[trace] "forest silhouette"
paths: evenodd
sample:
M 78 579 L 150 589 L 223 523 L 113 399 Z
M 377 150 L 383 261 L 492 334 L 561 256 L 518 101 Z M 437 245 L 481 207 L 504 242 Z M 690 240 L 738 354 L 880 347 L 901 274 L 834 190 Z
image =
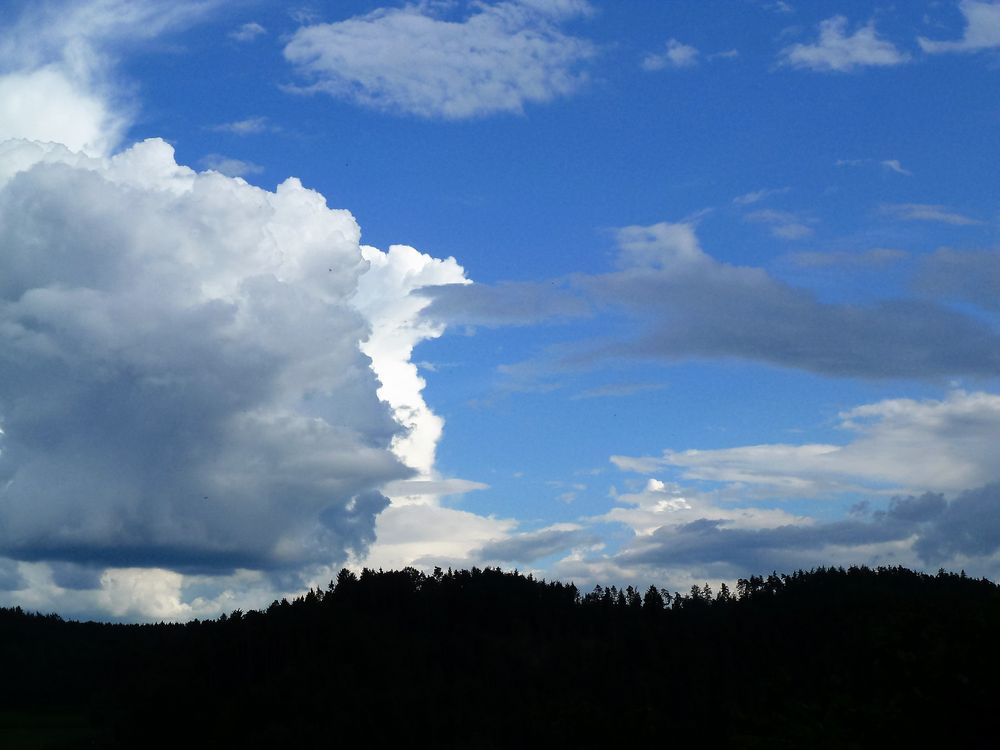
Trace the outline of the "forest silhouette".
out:
M 470 748 L 673 746 L 693 740 L 703 745 L 753 748 L 946 746 L 997 747 L 1000 588 L 989 581 L 952 573 L 924 574 L 897 567 L 850 567 L 742 578 L 736 588 L 696 586 L 686 593 L 597 586 L 592 592 L 495 568 L 449 571 L 342 571 L 328 587 L 266 608 L 181 624 L 116 624 L 74 621 L 0 608 L 0 743 L 1 747 L 335 747 L 342 746 Z

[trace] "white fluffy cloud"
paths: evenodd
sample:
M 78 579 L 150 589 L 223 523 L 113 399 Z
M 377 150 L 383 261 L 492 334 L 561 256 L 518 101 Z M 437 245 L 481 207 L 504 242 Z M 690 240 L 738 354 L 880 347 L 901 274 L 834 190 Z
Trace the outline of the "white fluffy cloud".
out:
M 917 40 L 922 50 L 928 53 L 963 52 L 971 52 L 1000 47 L 1000 3 L 977 0 L 961 0 L 959 8 L 966 22 L 964 33 L 961 39 L 950 41 L 937 41 L 922 37 Z
M 108 106 L 105 100 L 97 94 L 84 90 L 74 83 L 66 72 L 57 66 L 48 66 L 35 70 L 13 72 L 0 76 L 0 140 L 29 138 L 41 141 L 60 143 L 75 151 L 84 151 L 94 155 L 107 154 L 118 144 L 124 122 Z
M 711 450 L 665 451 L 661 457 L 611 457 L 620 469 L 650 474 L 672 468 L 685 480 L 702 480 L 749 486 L 772 496 L 799 497 L 814 496 L 845 490 L 884 494 L 922 493 L 927 491 L 954 492 L 1000 480 L 1000 449 L 995 436 L 1000 433 L 1000 396 L 991 393 L 954 391 L 941 401 L 896 399 L 863 405 L 840 414 L 840 427 L 853 438 L 845 444 L 766 444 Z
M 3 479 L 0 546 L 9 557 L 196 569 L 267 568 L 341 559 L 371 542 L 374 517 L 387 503 L 376 489 L 409 473 L 388 447 L 401 428 L 375 394 L 378 384 L 359 343 L 367 338 L 370 326 L 351 304 L 369 264 L 362 256 L 358 226 L 349 212 L 330 210 L 322 197 L 291 178 L 272 193 L 214 173 L 197 174 L 175 163 L 169 145 L 153 139 L 102 161 L 26 142 L 6 144 L 3 158 L 7 179 L 0 189 L 0 221 L 5 239 L 0 286 L 0 418 L 4 430 L 0 468 Z
M 197 20 L 220 3 L 216 0 L 82 0 L 58 1 L 26 4 L 9 10 L 11 18 L 0 34 L 0 140 L 19 138 L 53 142 L 93 155 L 108 155 L 120 144 L 129 119 L 111 78 L 110 51 L 121 45 L 149 39 Z
M 650 53 L 642 60 L 642 69 L 649 71 L 655 71 L 667 68 L 685 68 L 697 66 L 699 51 L 695 47 L 684 44 L 672 38 L 667 41 L 665 51 L 658 53 Z
M 908 61 L 910 56 L 898 50 L 892 43 L 878 37 L 873 21 L 859 28 L 852 34 L 847 34 L 847 19 L 842 16 L 835 16 L 820 23 L 818 40 L 811 44 L 798 43 L 785 48 L 781 51 L 782 62 L 793 67 L 824 71 L 848 72 L 862 67 L 899 65 Z
M 586 2 L 568 1 L 512 0 L 498 3 L 469 3 L 468 14 L 456 21 L 438 14 L 436 5 L 424 3 L 377 11 L 338 22 L 306 26 L 296 31 L 283 54 L 311 82 L 304 91 L 320 91 L 370 107 L 428 117 L 459 119 L 501 112 L 521 112 L 527 102 L 544 102 L 573 92 L 584 80 L 580 65 L 596 53 L 592 44 L 560 30 L 562 20 L 589 12 Z

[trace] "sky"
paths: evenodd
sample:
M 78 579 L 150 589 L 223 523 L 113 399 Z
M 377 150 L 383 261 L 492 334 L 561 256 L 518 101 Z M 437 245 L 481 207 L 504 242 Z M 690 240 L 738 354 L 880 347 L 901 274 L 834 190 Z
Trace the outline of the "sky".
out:
M 1000 137 L 1000 3 L 991 1 L 603 0 L 347 0 L 293 4 L 261 0 L 13 0 L 0 13 L 0 606 L 114 621 L 186 620 L 257 607 L 329 582 L 340 568 L 500 566 L 566 582 L 688 590 L 691 585 L 827 565 L 899 565 L 1000 579 Z

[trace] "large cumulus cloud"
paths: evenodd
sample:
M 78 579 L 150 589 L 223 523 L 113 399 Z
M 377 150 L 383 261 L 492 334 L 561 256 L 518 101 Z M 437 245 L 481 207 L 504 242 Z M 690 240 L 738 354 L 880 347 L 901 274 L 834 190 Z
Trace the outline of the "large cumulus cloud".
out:
M 234 568 L 276 568 L 339 560 L 364 549 L 373 537 L 374 517 L 388 503 L 377 488 L 412 473 L 389 448 L 400 427 L 376 394 L 379 383 L 359 345 L 370 333 L 370 325 L 351 302 L 370 263 L 361 256 L 359 227 L 348 212 L 328 209 L 323 198 L 291 178 L 272 193 L 215 173 L 198 174 L 176 164 L 168 144 L 152 139 L 106 160 L 90 159 L 56 146 L 10 141 L 0 149 L 0 226 L 5 239 L 0 265 L 0 553 L 11 558 L 222 571 Z

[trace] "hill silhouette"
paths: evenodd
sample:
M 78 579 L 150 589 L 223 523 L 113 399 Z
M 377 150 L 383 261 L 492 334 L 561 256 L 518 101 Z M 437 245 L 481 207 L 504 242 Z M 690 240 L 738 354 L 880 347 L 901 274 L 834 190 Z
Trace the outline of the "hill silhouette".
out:
M 895 747 L 903 744 L 994 747 L 1000 659 L 1000 588 L 990 582 L 942 571 L 933 576 L 896 568 L 851 567 L 742 579 L 735 590 L 697 586 L 687 593 L 598 587 L 584 594 L 577 587 L 493 568 L 452 571 L 342 571 L 329 587 L 267 608 L 182 624 L 129 625 L 63 621 L 60 617 L 0 608 L 0 745 L 7 747 L 336 747 L 348 743 L 379 747 L 496 748 L 535 746 L 602 748 L 638 743 L 666 747 L 695 739 L 712 747 Z

